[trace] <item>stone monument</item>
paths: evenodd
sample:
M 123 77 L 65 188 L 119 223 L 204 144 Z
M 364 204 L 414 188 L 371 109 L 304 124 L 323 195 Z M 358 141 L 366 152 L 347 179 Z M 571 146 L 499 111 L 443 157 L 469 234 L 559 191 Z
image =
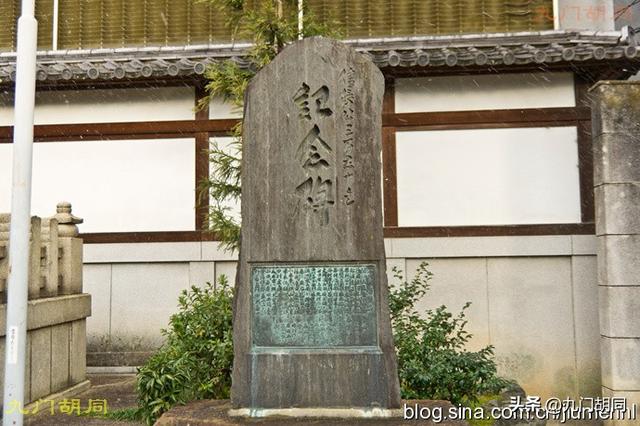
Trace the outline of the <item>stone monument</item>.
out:
M 384 83 L 382 74 L 369 59 L 338 41 L 318 37 L 302 40 L 288 47 L 254 77 L 246 91 L 242 175 L 242 226 L 240 259 L 234 307 L 234 358 L 231 414 L 258 417 L 272 415 L 313 416 L 390 416 L 400 405 L 397 365 L 390 323 L 382 219 L 381 190 L 381 112 Z

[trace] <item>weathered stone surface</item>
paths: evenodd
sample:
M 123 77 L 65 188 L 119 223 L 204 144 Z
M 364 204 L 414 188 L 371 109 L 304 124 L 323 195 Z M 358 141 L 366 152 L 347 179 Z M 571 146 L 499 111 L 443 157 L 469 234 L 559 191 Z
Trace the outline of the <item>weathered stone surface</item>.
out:
M 602 388 L 602 397 L 611 399 L 616 398 L 623 398 L 627 402 L 627 407 L 631 407 L 635 404 L 636 407 L 640 407 L 640 391 L 617 391 L 606 388 Z M 605 424 L 608 426 L 637 426 L 638 422 L 637 418 L 634 419 L 628 418 L 626 419 L 617 419 L 610 421 Z
M 640 388 L 640 315 L 638 315 L 640 291 L 638 276 L 640 268 L 640 181 L 638 181 L 640 160 L 640 82 L 617 83 L 613 82 L 601 82 L 592 91 L 595 95 L 593 119 L 594 149 L 595 175 L 596 233 L 599 237 L 598 254 L 598 277 L 599 285 L 602 380 L 603 394 L 608 390 L 637 392 Z
M 44 285 L 41 292 L 43 297 L 50 297 L 57 296 L 60 276 L 59 269 L 59 251 L 58 226 L 56 219 L 44 219 L 42 223 L 44 252 L 44 260 L 43 258 L 44 268 L 43 275 Z
M 51 385 L 51 327 L 30 331 L 31 337 L 30 365 L 31 387 L 31 399 L 36 399 L 50 394 L 52 390 Z
M 41 257 L 41 218 L 33 216 L 35 217 L 31 217 L 31 227 L 29 257 L 29 269 L 28 292 L 28 296 L 29 300 L 40 298 L 41 284 L 42 277 L 40 273 Z
M 70 339 L 71 323 L 65 323 L 51 327 L 51 384 L 52 392 L 63 389 L 69 385 L 70 351 Z M 75 347 L 73 350 L 77 350 Z
M 384 87 L 382 75 L 369 60 L 339 42 L 312 37 L 284 49 L 276 59 L 256 75 L 248 87 L 245 108 L 242 178 L 243 188 L 241 248 L 234 311 L 234 360 L 232 398 L 233 407 L 250 409 L 339 407 L 374 408 L 397 408 L 400 404 L 396 362 L 389 318 L 380 188 L 381 104 Z M 352 277 L 350 286 L 339 278 L 311 275 L 303 281 L 310 291 L 294 289 L 300 273 L 311 273 L 321 267 L 336 274 L 342 267 L 359 268 L 369 264 L 370 283 L 360 284 Z M 284 274 L 266 287 L 256 281 L 268 279 L 262 268 Z M 309 336 L 303 338 L 296 332 L 279 334 L 283 327 L 302 327 Z M 341 328 L 336 332 L 329 332 L 332 327 Z
M 640 339 L 640 310 L 640 286 L 619 286 L 613 287 L 599 286 L 600 314 L 600 330 L 603 335 L 609 337 L 636 338 Z
M 598 280 L 601 285 L 616 286 L 640 286 L 640 249 L 640 235 L 607 235 L 599 237 L 598 250 Z
M 59 233 L 60 237 L 67 237 L 72 238 L 78 236 L 79 232 L 77 225 L 83 223 L 83 219 L 77 217 L 72 214 L 72 204 L 66 201 L 62 201 L 57 204 L 56 209 L 56 214 L 54 218 L 59 225 Z
M 79 320 L 71 323 L 70 338 L 70 347 L 74 349 L 70 353 L 70 364 L 69 379 L 71 384 L 80 383 L 86 379 L 86 320 Z
M 601 81 L 591 89 L 591 94 L 593 98 L 592 114 L 593 136 L 595 137 L 605 133 L 626 132 L 631 131 L 635 133 L 640 132 L 640 86 L 637 82 L 631 81 Z
M 594 184 L 597 186 L 606 183 L 640 182 L 640 133 L 626 133 L 618 132 L 616 133 L 605 133 L 593 139 L 594 167 Z
M 602 385 L 607 388 L 611 389 L 636 391 L 640 390 L 640 358 L 638 355 L 640 352 L 640 339 L 627 339 L 611 338 L 604 336 L 601 341 L 602 353 Z
M 614 234 L 614 235 L 627 234 L 640 234 L 640 182 L 636 183 L 610 184 L 599 185 L 594 189 L 596 208 L 596 235 L 600 236 Z
M 60 263 L 60 272 L 63 278 L 60 288 L 59 294 L 74 294 L 82 292 L 82 276 L 83 254 L 83 244 L 81 239 L 77 238 L 61 238 L 60 243 L 62 251 L 62 257 Z
M 28 310 L 27 329 L 31 330 L 86 318 L 91 315 L 91 296 L 88 294 L 79 294 L 34 300 L 28 302 Z M 0 305 L 0 337 L 4 336 L 6 332 L 6 305 Z

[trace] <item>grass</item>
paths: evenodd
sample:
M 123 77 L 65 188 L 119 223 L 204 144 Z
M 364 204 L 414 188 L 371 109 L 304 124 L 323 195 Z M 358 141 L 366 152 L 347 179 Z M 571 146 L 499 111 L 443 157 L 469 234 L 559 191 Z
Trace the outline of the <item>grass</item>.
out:
M 484 405 L 488 402 L 499 398 L 499 395 L 480 395 L 476 403 L 470 405 L 473 410 L 478 407 L 482 407 Z M 471 419 L 467 420 L 471 426 L 491 426 L 495 424 L 495 419 L 490 418 L 488 419 L 481 419 L 483 420 Z M 490 415 L 490 412 L 485 412 L 485 415 Z

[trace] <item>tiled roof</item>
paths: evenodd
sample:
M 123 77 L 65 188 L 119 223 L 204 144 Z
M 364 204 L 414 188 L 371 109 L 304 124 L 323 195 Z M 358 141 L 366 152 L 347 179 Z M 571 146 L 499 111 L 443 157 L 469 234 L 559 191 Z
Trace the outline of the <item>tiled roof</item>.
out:
M 474 66 L 485 67 L 536 64 L 568 63 L 577 65 L 600 63 L 604 65 L 613 60 L 624 59 L 640 61 L 640 35 L 636 35 L 628 26 L 619 31 L 603 32 L 569 31 L 553 31 L 443 36 L 402 37 L 349 40 L 344 41 L 372 58 L 378 67 L 459 67 Z M 43 81 L 119 80 L 164 77 L 192 76 L 203 74 L 208 64 L 225 59 L 232 59 L 244 68 L 250 66 L 244 54 L 251 45 L 246 43 L 171 47 L 158 47 L 49 51 L 38 52 L 37 79 Z M 5 83 L 15 78 L 15 52 L 0 53 L 0 81 Z

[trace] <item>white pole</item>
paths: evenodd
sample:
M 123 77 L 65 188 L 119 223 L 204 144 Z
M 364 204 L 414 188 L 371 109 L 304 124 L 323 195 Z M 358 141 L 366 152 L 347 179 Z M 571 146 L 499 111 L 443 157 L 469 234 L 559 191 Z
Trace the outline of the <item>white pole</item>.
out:
M 54 0 L 53 5 L 53 12 L 52 45 L 52 50 L 58 50 L 58 38 L 59 16 L 59 0 Z
M 31 191 L 33 133 L 33 123 L 35 96 L 37 36 L 37 22 L 34 16 L 35 0 L 23 0 L 21 15 L 18 21 L 14 122 L 13 171 L 9 250 L 9 266 L 6 329 L 4 384 L 3 426 L 22 426 L 23 422 L 22 408 L 24 403 L 25 365 L 28 286 L 28 271 Z
M 559 0 L 553 0 L 552 7 L 553 5 L 553 9 L 554 25 L 554 30 L 558 30 L 561 29 L 560 26 L 560 14 L 562 13 L 560 10 Z
M 303 33 L 304 25 L 303 21 L 304 19 L 303 0 L 298 0 L 298 38 L 299 40 L 303 39 Z

